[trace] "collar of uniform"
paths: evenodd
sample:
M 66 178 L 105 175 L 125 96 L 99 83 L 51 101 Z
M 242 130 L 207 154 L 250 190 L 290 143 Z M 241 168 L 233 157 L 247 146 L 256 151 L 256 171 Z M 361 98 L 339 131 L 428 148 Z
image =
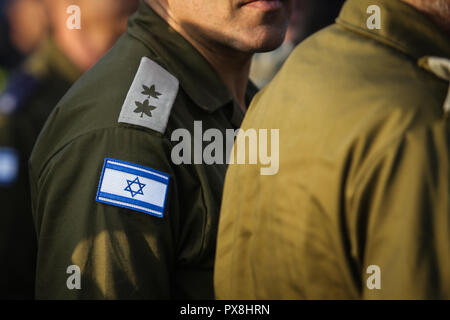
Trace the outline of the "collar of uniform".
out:
M 253 82 L 253 81 L 249 79 L 247 87 L 246 95 L 245 99 L 246 99 L 247 106 L 249 107 L 252 100 L 254 96 L 258 93 L 259 89 Z
M 245 113 L 244 111 L 238 103 L 234 100 L 233 101 L 230 105 L 231 106 L 230 110 L 231 112 L 230 121 L 232 125 L 236 128 L 238 128 L 241 126 Z M 246 100 L 246 104 L 249 108 L 253 98 L 258 91 L 258 89 L 250 79 L 249 81 L 245 98 Z
M 72 63 L 69 59 L 57 46 L 52 39 L 49 38 L 44 40 L 41 46 L 37 50 L 24 64 L 24 70 L 37 78 L 42 78 L 51 73 L 58 73 L 62 78 L 71 83 L 75 82 L 82 74 L 82 71 Z
M 170 73 L 177 77 L 182 88 L 199 107 L 209 112 L 213 112 L 233 100 L 233 97 L 209 62 L 184 38 L 167 24 L 167 22 L 154 12 L 154 11 L 145 1 L 141 1 L 138 11 L 129 21 L 127 33 L 143 42 L 163 62 Z
M 425 15 L 409 5 L 399 0 L 348 0 L 345 4 L 336 22 L 342 26 L 375 39 L 395 48 L 412 57 L 416 60 L 427 55 L 433 55 L 446 57 L 450 57 L 450 37 L 440 30 L 438 26 Z M 366 25 L 367 20 L 370 15 L 367 10 L 370 5 L 378 5 L 381 10 L 381 29 L 369 30 Z

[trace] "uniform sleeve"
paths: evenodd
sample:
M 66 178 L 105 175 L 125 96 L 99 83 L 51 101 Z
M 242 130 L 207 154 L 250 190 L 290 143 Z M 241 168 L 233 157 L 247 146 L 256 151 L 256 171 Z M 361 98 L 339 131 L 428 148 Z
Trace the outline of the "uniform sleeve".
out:
M 355 183 L 355 192 L 351 200 L 349 215 L 356 227 L 353 246 L 361 260 L 362 299 L 435 299 L 450 298 L 450 237 L 448 132 L 445 124 L 441 123 L 431 128 L 421 128 L 412 130 L 392 143 L 365 167 Z
M 171 167 L 168 143 L 163 137 L 135 129 L 119 127 L 95 131 L 77 138 L 59 150 L 44 167 L 38 171 L 31 160 L 31 170 L 33 209 L 37 226 L 39 251 L 37 260 L 36 295 L 37 299 L 168 299 L 171 294 L 171 286 L 170 275 L 174 267 L 175 234 L 178 227 L 178 207 L 177 182 Z M 117 205 L 101 203 L 95 200 L 105 158 L 115 159 L 157 170 L 170 176 L 170 180 L 163 217 L 159 217 Z M 77 267 L 81 272 L 80 282 L 77 282 Z M 121 187 L 127 188 L 126 178 Z

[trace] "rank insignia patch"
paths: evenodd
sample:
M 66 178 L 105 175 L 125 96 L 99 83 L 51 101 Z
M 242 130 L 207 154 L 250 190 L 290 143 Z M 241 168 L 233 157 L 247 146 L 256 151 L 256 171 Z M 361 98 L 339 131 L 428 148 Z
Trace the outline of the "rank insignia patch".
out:
M 146 167 L 131 163 L 109 158 L 105 158 L 104 164 L 97 193 L 96 200 L 98 202 L 142 212 L 162 218 L 164 214 L 165 203 L 167 195 L 170 177 L 165 173 Z
M 163 68 L 147 57 L 143 57 L 138 70 L 123 105 L 118 121 L 120 123 L 126 123 L 146 127 L 164 134 L 172 107 L 178 92 L 179 82 L 176 78 Z

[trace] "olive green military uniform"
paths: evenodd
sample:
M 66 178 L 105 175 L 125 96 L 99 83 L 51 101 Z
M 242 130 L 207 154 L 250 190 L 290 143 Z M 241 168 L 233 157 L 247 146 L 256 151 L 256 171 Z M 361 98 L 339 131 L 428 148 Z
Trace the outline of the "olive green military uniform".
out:
M 256 96 L 242 125 L 243 129 L 254 128 L 279 129 L 279 173 L 271 176 L 261 176 L 258 165 L 232 165 L 227 173 L 219 228 L 215 273 L 216 298 L 299 299 L 369 299 L 450 298 L 450 258 L 449 131 L 448 114 L 443 107 L 449 88 L 449 82 L 422 67 L 424 55 L 450 59 L 450 38 L 422 14 L 403 2 L 390 0 L 349 0 L 345 4 L 336 24 L 309 38 L 295 50 L 273 82 Z M 368 29 L 366 23 L 371 14 L 365 13 L 370 5 L 380 6 L 381 29 Z
M 195 121 L 202 121 L 203 130 L 217 127 L 221 132 L 239 127 L 243 118 L 243 112 L 207 61 L 143 1 L 137 13 L 130 19 L 127 32 L 106 56 L 74 85 L 54 111 L 41 134 L 30 160 L 33 211 L 37 226 L 38 246 L 36 297 L 40 299 L 55 298 L 159 299 L 178 298 L 206 299 L 213 298 L 213 264 L 215 252 L 218 217 L 226 168 L 225 164 L 187 164 L 175 165 L 170 153 L 176 143 L 170 138 L 175 129 L 185 129 L 193 134 Z M 67 270 L 70 265 L 79 266 L 81 273 L 80 287 L 76 286 L 76 273 Z M 249 85 L 248 101 L 256 91 Z
M 52 109 L 79 76 L 80 72 L 56 46 L 50 39 L 43 42 L 42 46 L 31 56 L 27 59 L 21 68 L 13 72 L 5 90 L 0 96 L 0 238 L 0 297 L 11 299 L 16 298 L 32 298 L 34 294 L 34 277 L 36 253 L 36 237 L 32 218 L 29 185 L 28 160 L 37 137 Z

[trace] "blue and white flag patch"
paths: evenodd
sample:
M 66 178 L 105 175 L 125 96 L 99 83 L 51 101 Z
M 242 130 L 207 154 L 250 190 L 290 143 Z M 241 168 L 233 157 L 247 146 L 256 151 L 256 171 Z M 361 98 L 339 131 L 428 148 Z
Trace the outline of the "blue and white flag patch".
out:
M 19 171 L 19 157 L 17 152 L 15 149 L 3 147 L 0 147 L 0 186 L 8 186 L 15 182 L 17 178 Z
M 165 173 L 143 166 L 115 159 L 106 158 L 104 164 L 96 197 L 96 201 L 99 202 L 142 212 L 162 218 L 164 214 L 165 203 L 168 191 L 170 177 Z

